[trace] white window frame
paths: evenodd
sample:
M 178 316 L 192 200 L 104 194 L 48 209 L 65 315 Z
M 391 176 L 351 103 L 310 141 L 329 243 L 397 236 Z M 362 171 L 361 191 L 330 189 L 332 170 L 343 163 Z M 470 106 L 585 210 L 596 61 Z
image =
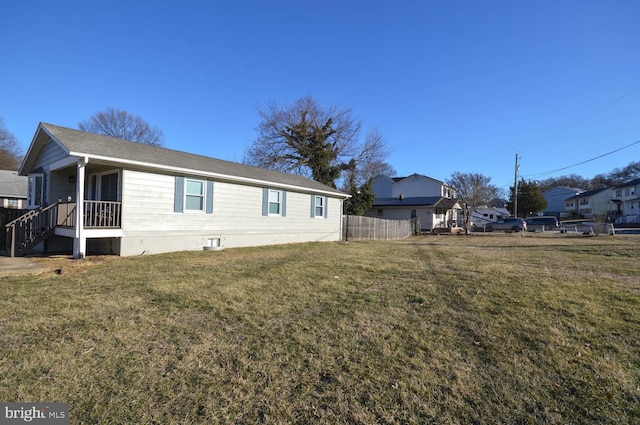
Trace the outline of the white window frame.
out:
M 188 213 L 204 213 L 206 206 L 206 181 L 201 179 L 197 179 L 186 177 L 185 176 L 184 181 L 183 212 Z M 197 182 L 201 184 L 202 189 L 200 194 L 190 193 L 188 192 L 188 188 L 189 182 Z M 189 199 L 196 198 L 196 197 L 200 198 L 200 209 L 189 208 L 187 200 Z
M 268 189 L 267 210 L 269 216 L 282 216 L 282 205 L 283 195 L 282 190 Z M 272 205 L 277 205 L 277 212 L 272 212 Z M 272 201 L 272 195 L 277 195 L 277 201 Z
M 34 173 L 28 175 L 28 208 L 36 208 L 41 206 L 44 202 L 44 173 Z M 36 204 L 35 201 L 38 197 L 36 193 L 36 190 L 38 186 L 35 182 L 37 179 L 41 179 L 40 190 L 40 203 Z
M 20 207 L 20 199 L 11 198 L 7 198 L 6 200 L 5 198 L 5 206 L 6 208 L 19 209 Z
M 320 218 L 324 219 L 325 215 L 325 210 L 326 206 L 324 202 L 326 198 L 322 196 L 314 195 L 315 196 L 314 203 L 314 218 Z

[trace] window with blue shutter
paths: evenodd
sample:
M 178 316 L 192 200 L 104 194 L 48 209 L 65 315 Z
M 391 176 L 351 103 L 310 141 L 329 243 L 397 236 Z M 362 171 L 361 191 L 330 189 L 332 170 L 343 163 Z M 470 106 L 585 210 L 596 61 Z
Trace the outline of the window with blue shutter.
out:
M 311 218 L 327 218 L 327 197 L 312 195 L 311 198 Z
M 284 191 L 265 188 L 263 191 L 263 203 L 262 216 L 279 216 L 286 217 L 286 192 Z
M 213 197 L 214 185 L 213 181 L 207 181 L 206 184 L 207 184 L 206 191 L 206 213 L 208 214 L 212 214 L 213 212 Z
M 174 207 L 174 212 L 196 212 L 200 211 L 209 214 L 213 214 L 213 205 L 214 181 L 208 181 L 177 176 L 175 178 Z
M 183 212 L 184 192 L 184 177 L 177 176 L 175 179 L 174 205 L 174 212 Z

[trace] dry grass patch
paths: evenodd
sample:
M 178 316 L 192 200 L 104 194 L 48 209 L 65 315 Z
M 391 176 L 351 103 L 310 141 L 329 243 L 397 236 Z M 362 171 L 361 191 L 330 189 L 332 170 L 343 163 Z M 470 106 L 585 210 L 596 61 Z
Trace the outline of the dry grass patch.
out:
M 124 258 L 93 259 L 86 263 L 58 259 L 63 273 L 1 280 L 0 401 L 58 401 L 71 403 L 72 423 L 514 423 L 632 423 L 640 417 L 640 295 L 638 284 L 639 240 L 619 237 L 577 238 L 484 236 L 476 237 L 423 237 L 390 243 L 309 244 Z

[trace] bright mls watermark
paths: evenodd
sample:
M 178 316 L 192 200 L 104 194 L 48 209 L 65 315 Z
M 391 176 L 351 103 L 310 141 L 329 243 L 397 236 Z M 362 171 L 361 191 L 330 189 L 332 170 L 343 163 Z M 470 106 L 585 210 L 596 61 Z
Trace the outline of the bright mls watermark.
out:
M 0 403 L 0 425 L 11 424 L 21 424 L 28 423 L 40 425 L 69 425 L 69 403 Z

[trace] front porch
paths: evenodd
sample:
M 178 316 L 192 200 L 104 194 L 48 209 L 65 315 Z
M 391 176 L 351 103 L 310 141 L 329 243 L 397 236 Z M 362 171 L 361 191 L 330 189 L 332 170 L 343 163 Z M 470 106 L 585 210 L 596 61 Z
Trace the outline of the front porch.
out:
M 82 213 L 82 226 L 86 229 L 95 229 L 120 228 L 121 218 L 121 202 L 111 201 L 104 201 L 86 200 L 82 202 L 84 206 Z M 77 202 L 57 202 L 57 226 L 71 228 L 75 228 L 78 214 L 76 212 Z
M 86 246 L 86 239 L 93 238 L 110 238 L 122 236 L 121 225 L 121 202 L 85 200 L 82 204 L 83 208 L 78 211 L 76 202 L 57 202 L 48 206 L 32 210 L 6 225 L 7 254 L 13 257 L 17 255 L 24 255 L 32 248 L 52 236 L 57 235 L 74 239 L 74 257 L 82 258 L 85 252 L 79 248 Z

